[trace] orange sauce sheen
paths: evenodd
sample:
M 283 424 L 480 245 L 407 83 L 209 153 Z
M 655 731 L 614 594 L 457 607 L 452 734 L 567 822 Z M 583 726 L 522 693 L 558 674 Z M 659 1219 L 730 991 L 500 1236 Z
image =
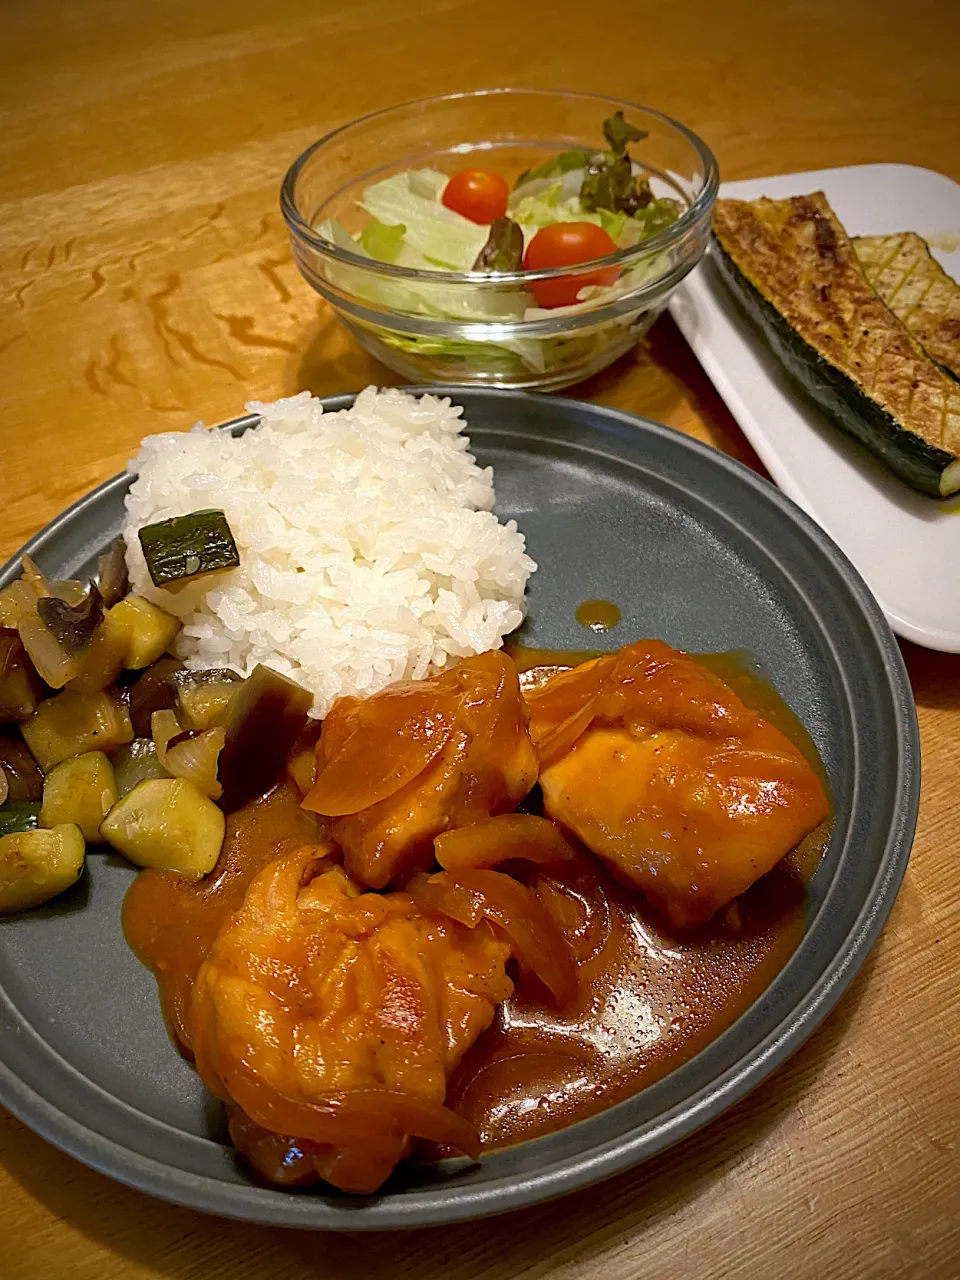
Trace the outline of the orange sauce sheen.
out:
M 621 617 L 621 611 L 616 605 L 609 601 L 601 599 L 591 599 L 583 602 L 576 609 L 575 614 L 576 620 L 583 626 L 597 632 L 606 632 L 619 624 Z
M 723 1031 L 757 998 L 786 962 L 803 934 L 804 881 L 788 859 L 709 926 L 678 936 L 665 929 L 637 897 L 593 865 L 582 878 L 550 886 L 567 912 L 567 935 L 578 957 L 579 993 L 573 1005 L 558 1013 L 540 994 L 520 987 L 499 1010 L 496 1022 L 467 1055 L 452 1081 L 447 1103 L 475 1125 L 485 1146 L 507 1145 L 550 1132 L 623 1100 L 686 1061 Z
M 494 1025 L 467 1054 L 451 1081 L 447 1102 L 477 1127 L 485 1146 L 507 1145 L 552 1131 L 617 1103 L 685 1062 L 737 1019 L 783 967 L 805 931 L 805 882 L 815 868 L 829 838 L 829 821 L 807 838 L 798 849 L 707 926 L 679 935 L 665 927 L 637 894 L 620 886 L 590 857 L 563 879 L 543 875 L 539 887 L 550 909 L 559 916 L 578 960 L 579 991 L 572 1005 L 558 1012 L 541 989 L 522 984 L 499 1009 Z M 300 808 L 298 791 L 286 782 L 231 817 L 223 853 L 212 876 L 196 885 L 163 871 L 142 871 L 126 895 L 123 922 L 129 945 L 156 976 L 164 1009 L 176 1039 L 187 1050 L 184 1016 L 195 975 L 223 920 L 240 905 L 247 883 L 273 857 L 318 837 L 317 819 Z M 700 656 L 747 703 L 782 730 L 823 771 L 804 728 L 744 654 Z M 557 669 L 585 661 L 596 654 L 512 649 L 525 685 L 535 684 Z
M 224 846 L 213 873 L 196 883 L 174 873 L 153 869 L 140 872 L 124 899 L 122 923 L 126 939 L 132 950 L 157 978 L 162 1007 L 176 1041 L 183 1048 L 189 1048 L 185 1023 L 194 979 L 223 922 L 241 906 L 248 884 L 270 861 L 317 839 L 317 818 L 300 807 L 300 794 L 288 779 L 265 797 L 255 801 L 228 817 Z

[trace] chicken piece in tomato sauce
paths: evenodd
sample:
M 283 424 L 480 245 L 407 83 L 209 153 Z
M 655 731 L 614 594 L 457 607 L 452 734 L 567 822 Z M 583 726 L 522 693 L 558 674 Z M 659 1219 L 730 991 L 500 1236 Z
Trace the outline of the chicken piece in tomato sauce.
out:
M 348 697 L 336 701 L 326 719 L 317 747 L 317 779 L 303 801 L 306 809 L 331 818 L 330 834 L 342 850 L 347 873 L 364 884 L 379 890 L 412 871 L 429 869 L 433 861 L 433 840 L 439 834 L 513 810 L 537 782 L 537 757 L 528 733 L 526 709 L 513 661 L 502 652 L 492 651 L 464 660 L 450 670 L 426 680 L 398 683 L 367 699 Z
M 197 975 L 187 1028 L 198 1071 L 208 1087 L 229 1105 L 234 1142 L 269 1181 L 291 1184 L 322 1179 L 346 1191 L 369 1194 L 378 1188 L 418 1137 L 478 1155 L 477 1131 L 444 1105 L 448 1078 L 463 1056 L 493 1020 L 495 1009 L 514 989 L 505 968 L 512 944 L 478 909 L 471 928 L 403 893 L 367 893 L 317 846 L 307 846 L 270 863 L 252 881 L 239 912 L 224 924 Z
M 573 833 L 622 880 L 641 890 L 674 927 L 686 927 L 705 922 L 774 866 L 829 815 L 829 802 L 818 775 L 797 747 L 695 659 L 659 641 L 643 641 L 558 674 L 526 695 L 531 715 L 531 733 L 541 758 L 540 778 L 545 815 Z

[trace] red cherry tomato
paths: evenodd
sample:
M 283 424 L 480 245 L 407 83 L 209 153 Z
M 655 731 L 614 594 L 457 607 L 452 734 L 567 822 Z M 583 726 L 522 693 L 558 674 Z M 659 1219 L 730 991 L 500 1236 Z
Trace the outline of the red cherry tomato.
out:
M 507 181 L 499 174 L 478 169 L 464 169 L 452 176 L 443 191 L 441 201 L 444 206 L 480 225 L 489 225 L 506 213 L 509 191 Z
M 571 222 L 548 225 L 538 230 L 526 250 L 523 266 L 527 271 L 573 265 L 594 260 L 614 253 L 619 248 L 611 236 L 598 225 L 588 222 Z M 551 308 L 574 304 L 581 289 L 589 285 L 609 285 L 615 282 L 621 272 L 618 267 L 612 266 L 563 278 L 530 282 L 529 286 L 539 306 L 543 308 Z

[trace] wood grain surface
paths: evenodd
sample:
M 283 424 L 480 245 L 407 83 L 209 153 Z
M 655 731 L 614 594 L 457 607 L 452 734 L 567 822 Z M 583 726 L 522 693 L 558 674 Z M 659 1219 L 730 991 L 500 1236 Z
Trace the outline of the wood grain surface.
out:
M 149 0 L 8 0 L 2 7 L 0 250 L 0 560 L 81 493 L 121 468 L 144 433 L 236 416 L 247 398 L 271 398 L 307 387 L 322 394 L 395 381 L 345 336 L 292 267 L 277 201 L 280 177 L 300 149 L 336 122 L 420 94 L 510 82 L 601 91 L 656 105 L 688 123 L 712 144 L 726 179 L 873 161 L 913 162 L 960 178 L 960 25 L 956 0 L 655 0 L 590 5 L 561 0 Z M 0 1111 L 0 1278 L 293 1280 L 297 1277 L 604 1280 L 857 1277 L 950 1278 L 960 1276 L 960 1100 L 958 978 L 960 970 L 960 659 L 904 646 L 920 717 L 924 771 L 920 822 L 907 880 L 881 941 L 841 1006 L 791 1062 L 730 1114 L 650 1164 L 562 1202 L 480 1224 L 374 1237 L 286 1232 L 221 1221 L 151 1200 L 78 1165 Z M 659 321 L 644 347 L 575 392 L 658 418 L 756 465 L 749 447 L 670 321 Z

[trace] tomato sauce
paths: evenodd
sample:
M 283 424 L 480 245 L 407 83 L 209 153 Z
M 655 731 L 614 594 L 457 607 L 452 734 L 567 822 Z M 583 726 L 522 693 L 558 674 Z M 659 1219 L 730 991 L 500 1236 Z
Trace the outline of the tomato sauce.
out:
M 228 817 L 224 846 L 213 873 L 196 883 L 174 873 L 151 869 L 140 872 L 125 896 L 122 919 L 125 936 L 132 950 L 157 978 L 162 1007 L 178 1046 L 189 1050 L 186 1020 L 194 979 L 223 922 L 241 906 L 249 882 L 272 860 L 318 839 L 318 819 L 300 807 L 300 793 L 288 779 L 266 796 L 251 803 Z
M 582 602 L 575 611 L 576 620 L 583 626 L 597 632 L 605 632 L 617 626 L 621 619 L 621 612 L 618 606 L 609 601 L 602 599 L 591 599 Z
M 805 884 L 820 859 L 830 834 L 829 821 L 808 837 L 799 848 L 708 925 L 679 935 L 665 927 L 637 894 L 621 886 L 588 854 L 562 878 L 537 872 L 534 878 L 544 902 L 560 921 L 578 960 L 578 996 L 558 1011 L 541 988 L 520 983 L 511 999 L 500 1006 L 495 1022 L 467 1054 L 451 1080 L 447 1103 L 475 1125 L 486 1147 L 513 1144 L 563 1127 L 625 1099 L 690 1058 L 736 1020 L 770 983 L 797 946 L 805 927 Z M 230 817 L 224 850 L 213 875 L 196 885 L 169 873 L 144 870 L 130 888 L 124 906 L 124 930 L 134 952 L 156 975 L 164 1010 L 178 1043 L 189 1052 L 185 1015 L 194 978 L 224 919 L 239 907 L 249 881 L 272 859 L 320 836 L 317 819 L 300 807 L 298 790 L 288 781 Z M 784 732 L 823 773 L 815 748 L 799 721 L 744 654 L 701 655 L 701 659 L 747 703 Z M 527 686 L 596 654 L 514 649 L 510 649 Z

